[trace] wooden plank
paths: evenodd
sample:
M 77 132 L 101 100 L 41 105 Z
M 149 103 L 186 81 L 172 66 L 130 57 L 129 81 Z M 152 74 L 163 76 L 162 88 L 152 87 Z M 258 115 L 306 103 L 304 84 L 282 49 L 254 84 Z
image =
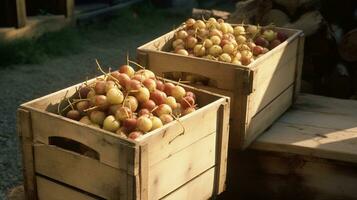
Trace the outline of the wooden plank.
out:
M 152 132 L 151 136 L 144 137 L 140 140 L 149 145 L 148 156 L 148 162 L 149 166 L 154 165 L 178 152 L 210 134 L 215 133 L 217 129 L 217 111 L 222 101 L 218 101 L 213 105 L 195 111 L 195 114 L 182 117 L 178 120 L 181 122 L 174 122 L 167 125 L 156 131 L 157 133 Z M 201 124 L 198 126 L 196 125 Z
M 31 123 L 31 119 L 30 112 L 26 110 L 22 109 L 17 109 L 17 132 L 21 143 L 22 155 L 22 159 L 24 182 L 25 193 L 26 199 L 37 199 L 36 182 L 35 177 L 34 160 L 34 156 L 32 144 L 33 140 L 33 135 Z
M 149 180 L 148 182 L 149 174 L 149 159 L 148 161 L 149 154 L 148 145 L 143 145 L 141 146 L 140 147 L 140 199 L 143 200 L 148 200 L 149 198 Z
M 275 99 L 279 95 L 291 85 L 295 80 L 295 76 L 298 45 L 299 40 L 297 38 L 289 43 L 283 43 L 281 47 L 276 49 L 273 49 L 269 58 L 264 60 L 259 63 L 263 67 L 259 67 L 254 70 L 254 85 L 253 92 L 249 96 L 248 120 L 252 118 L 260 111 Z
M 17 28 L 21 28 L 25 26 L 26 24 L 26 20 L 27 16 L 26 11 L 26 5 L 25 0 L 16 0 L 16 8 L 17 18 L 17 22 L 16 26 Z
M 290 107 L 292 101 L 293 91 L 293 86 L 291 86 L 286 90 L 282 93 L 282 94 L 266 107 L 251 120 L 250 123 L 247 128 L 246 137 L 245 141 L 244 146 L 247 147 L 262 133 Z
M 218 112 L 217 138 L 216 153 L 216 161 L 215 182 L 214 195 L 217 195 L 221 193 L 225 190 L 226 184 L 227 162 L 228 150 L 229 128 L 229 121 L 230 113 L 229 115 L 230 109 L 229 102 L 227 102 L 227 104 L 221 106 Z
M 208 169 L 215 165 L 216 134 L 214 133 L 195 143 L 181 151 L 162 161 L 153 166 L 150 167 L 149 172 L 149 199 L 158 199 L 168 194 L 203 172 Z
M 214 178 L 215 168 L 213 167 L 197 177 L 192 180 L 183 186 L 166 196 L 161 199 L 164 200 L 174 200 L 193 199 L 210 199 L 212 195 L 213 191 L 214 183 Z
M 357 107 L 357 101 L 353 100 L 344 99 L 340 99 L 334 98 L 315 95 L 309 94 L 300 94 L 296 102 L 293 107 L 294 111 L 295 110 L 303 111 L 313 113 L 329 114 L 332 116 L 344 116 L 353 119 L 353 118 L 357 118 L 357 112 L 355 112 Z
M 309 155 L 324 158 L 357 163 L 357 147 L 355 144 L 357 141 L 357 112 L 357 102 L 352 100 L 343 100 L 306 94 L 300 96 L 296 106 L 288 112 L 269 130 L 263 135 L 253 144 L 252 148 L 264 150 L 290 152 L 302 155 Z
M 35 167 L 37 173 L 64 183 L 88 192 L 103 198 L 110 199 L 127 199 L 127 176 L 129 176 L 126 171 L 116 169 L 101 163 L 99 161 L 50 145 L 37 144 L 34 146 L 35 156 Z
M 220 61 L 214 62 L 206 59 L 193 57 L 189 57 L 167 52 L 151 52 L 148 49 L 148 63 L 149 69 L 153 71 L 161 76 L 166 72 L 184 72 L 198 75 L 203 76 L 209 79 L 212 86 L 216 87 L 220 89 L 231 90 L 234 86 L 232 83 L 234 79 L 234 72 L 236 65 L 219 62 Z M 155 54 L 160 54 L 160 56 L 155 56 Z
M 117 136 L 101 129 L 91 127 L 84 124 L 55 114 L 35 111 L 31 111 L 32 121 L 32 125 L 34 133 L 34 140 L 45 144 L 49 144 L 49 137 L 61 137 L 71 139 L 87 146 L 99 153 L 99 160 L 103 163 L 118 169 L 128 170 L 128 159 L 134 159 L 134 156 L 128 157 L 128 150 L 135 147 L 125 140 L 123 140 Z
M 96 198 L 67 187 L 51 181 L 39 176 L 36 176 L 37 183 L 38 189 L 38 199 L 55 200 L 71 199 L 80 200 L 95 200 Z
M 303 33 L 300 35 L 299 36 L 299 41 L 297 55 L 297 60 L 295 73 L 294 96 L 293 98 L 295 102 L 297 98 L 299 93 L 300 93 L 301 83 L 302 69 L 304 57 L 304 49 L 305 37 Z
M 235 81 L 235 89 L 233 90 L 234 94 L 234 99 L 235 99 L 231 106 L 231 112 L 233 116 L 230 122 L 231 127 L 230 130 L 230 135 L 229 146 L 233 147 L 234 148 L 242 148 L 245 140 L 245 136 L 247 116 L 248 101 L 248 97 L 245 91 L 243 91 L 244 85 L 248 82 L 250 81 L 245 78 L 246 77 L 250 77 L 250 72 L 248 71 L 236 70 L 235 73 L 236 80 Z
M 274 151 L 295 153 L 301 155 L 306 155 L 329 159 L 339 160 L 357 163 L 357 146 L 354 144 L 357 140 L 357 132 L 353 132 L 347 131 L 324 128 L 295 124 L 277 122 L 272 128 L 257 140 L 251 147 L 255 149 Z
M 216 87 L 220 89 L 233 90 L 235 86 L 233 83 L 235 79 L 234 74 L 235 69 L 244 69 L 241 67 L 233 64 L 217 61 L 213 62 L 213 61 L 201 58 L 184 56 L 168 52 L 165 52 L 168 44 L 167 42 L 171 40 L 173 36 L 175 31 L 172 31 L 148 43 L 143 45 L 137 49 L 138 55 L 138 60 L 144 64 L 151 70 L 160 75 L 161 75 L 165 72 L 183 72 L 195 74 L 209 78 L 211 83 Z

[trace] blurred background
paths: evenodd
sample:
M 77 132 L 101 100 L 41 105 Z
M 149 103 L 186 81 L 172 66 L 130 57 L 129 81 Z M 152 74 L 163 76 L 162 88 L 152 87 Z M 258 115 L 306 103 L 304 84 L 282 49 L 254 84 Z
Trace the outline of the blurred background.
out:
M 189 17 L 221 17 L 232 23 L 240 23 L 266 25 L 273 24 L 280 27 L 302 29 L 306 36 L 304 61 L 302 79 L 302 91 L 320 95 L 357 100 L 357 0 L 339 0 L 248 0 L 244 1 L 228 0 L 18 0 L 1 0 L 0 5 L 0 86 L 2 93 L 0 102 L 0 199 L 4 199 L 9 189 L 20 184 L 22 180 L 20 155 L 16 131 L 16 109 L 22 103 L 72 85 L 99 74 L 96 69 L 94 59 L 99 59 L 103 66 L 115 69 L 125 62 L 127 52 L 133 60 L 137 47 L 177 27 Z

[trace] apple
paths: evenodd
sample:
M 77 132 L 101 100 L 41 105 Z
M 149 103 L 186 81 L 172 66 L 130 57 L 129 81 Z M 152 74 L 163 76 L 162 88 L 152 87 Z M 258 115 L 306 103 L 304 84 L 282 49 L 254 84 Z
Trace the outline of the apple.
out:
M 277 36 L 277 33 L 270 29 L 264 31 L 262 36 L 267 40 L 269 41 L 273 41 Z
M 276 47 L 281 44 L 281 41 L 277 39 L 276 39 L 272 41 L 271 41 L 269 45 L 269 49 L 272 49 Z
M 119 68 L 119 72 L 122 73 L 124 73 L 128 75 L 130 78 L 134 76 L 135 72 L 135 71 L 131 66 L 127 65 L 123 65 Z
M 135 132 L 131 132 L 128 136 L 128 138 L 135 140 L 136 139 L 142 136 L 144 134 L 140 131 L 133 131 Z
M 67 112 L 66 117 L 67 117 L 69 118 L 77 121 L 81 119 L 81 116 L 79 111 L 77 110 L 71 110 Z
M 268 47 L 269 43 L 265 38 L 261 37 L 257 37 L 254 42 L 256 43 L 254 44 L 264 47 Z

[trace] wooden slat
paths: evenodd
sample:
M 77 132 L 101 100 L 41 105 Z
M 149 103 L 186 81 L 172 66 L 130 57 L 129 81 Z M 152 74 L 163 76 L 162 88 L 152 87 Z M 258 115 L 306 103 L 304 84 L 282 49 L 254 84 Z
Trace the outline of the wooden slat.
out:
M 187 182 L 204 171 L 210 168 L 215 165 L 216 134 L 214 133 L 195 143 L 181 151 L 162 161 L 153 166 L 149 170 L 149 199 L 158 199 L 166 195 Z
M 37 199 L 36 182 L 35 177 L 34 160 L 34 156 L 32 143 L 33 141 L 33 137 L 30 112 L 26 110 L 22 109 L 17 109 L 17 130 L 20 141 L 21 142 L 22 156 L 23 172 L 25 193 L 26 199 L 30 199 L 32 200 Z
M 314 113 L 329 114 L 330 114 L 331 117 L 336 116 L 344 116 L 350 118 L 350 119 L 357 118 L 357 114 L 356 109 L 357 105 L 357 101 L 353 100 L 343 99 L 332 98 L 309 94 L 300 94 L 298 98 L 296 103 L 294 104 L 293 109 L 296 110 Z M 333 123 L 334 127 L 335 126 L 339 124 Z
M 304 48 L 305 38 L 304 34 L 300 34 L 302 35 L 299 35 L 299 41 L 297 55 L 297 60 L 295 73 L 294 96 L 294 100 L 295 102 L 297 98 L 299 93 L 300 93 L 301 83 L 302 69 L 304 57 Z
M 233 116 L 230 122 L 231 127 L 230 130 L 230 136 L 229 145 L 234 148 L 240 148 L 242 147 L 245 140 L 245 135 L 247 116 L 248 100 L 246 92 L 242 90 L 249 81 L 249 79 L 245 79 L 245 77 L 250 77 L 250 72 L 248 71 L 236 70 L 235 73 L 236 80 L 235 81 L 235 89 L 233 90 L 234 94 L 234 102 L 232 102 L 231 108 L 231 112 Z
M 63 117 L 54 114 L 36 111 L 32 111 L 32 125 L 34 133 L 34 140 L 45 144 L 49 144 L 48 138 L 54 136 L 68 138 L 83 144 L 93 149 L 99 153 L 101 163 L 103 163 L 116 168 L 126 170 L 128 169 L 128 163 L 134 163 L 134 161 L 129 161 L 129 159 L 134 159 L 133 154 L 129 155 L 128 153 L 134 146 L 126 142 L 117 136 L 108 134 L 107 132 L 101 129 L 93 128 L 82 123 Z
M 37 144 L 34 146 L 35 156 L 35 164 L 36 172 L 40 174 L 88 192 L 106 199 L 127 199 L 127 176 L 129 176 L 126 171 L 116 169 L 101 163 L 99 161 L 74 153 L 59 148 L 54 146 L 41 144 Z
M 152 133 L 152 135 L 142 139 L 145 144 L 149 145 L 148 160 L 149 166 L 155 165 L 157 163 L 169 157 L 179 151 L 185 148 L 195 142 L 203 138 L 212 133 L 216 132 L 217 128 L 217 111 L 222 101 L 218 101 L 212 106 L 203 108 L 200 110 L 195 111 L 195 115 L 187 116 L 180 118 L 180 122 L 173 122 L 173 123 L 163 127 L 159 130 L 156 131 L 159 133 Z
M 66 199 L 85 200 L 95 200 L 96 198 L 90 196 L 67 187 L 38 176 L 36 176 L 37 183 L 38 189 L 38 198 L 41 200 L 62 200 Z
M 303 95 L 299 97 L 297 106 L 288 112 L 270 129 L 253 144 L 252 148 L 265 150 L 289 152 L 304 155 L 310 155 L 318 157 L 357 163 L 357 147 L 355 144 L 357 141 L 357 112 L 357 102 L 350 100 L 341 100 L 332 98 L 309 95 Z
M 229 117 L 230 117 L 229 113 L 230 111 L 229 102 L 227 102 L 227 104 L 221 106 L 218 112 L 217 134 L 216 159 L 215 183 L 215 194 L 213 195 L 217 195 L 221 193 L 225 190 L 226 184 L 227 162 L 228 150 L 229 128 Z
M 250 123 L 247 128 L 246 137 L 245 141 L 244 146 L 247 147 L 262 133 L 290 107 L 292 102 L 293 90 L 293 86 L 291 86 L 286 90 L 277 98 L 270 104 L 266 107 L 252 119 Z
M 257 112 L 261 110 L 286 89 L 295 82 L 295 76 L 298 45 L 299 41 L 297 37 L 295 40 L 290 43 L 282 43 L 283 46 L 277 49 L 273 49 L 269 58 L 259 63 L 262 67 L 258 67 L 258 68 L 254 70 L 254 86 L 253 90 L 254 92 L 249 95 L 249 102 L 248 119 L 253 118 Z
M 215 168 L 212 168 L 207 171 L 192 180 L 183 186 L 161 199 L 164 200 L 176 200 L 193 199 L 210 199 L 212 195 L 213 191 L 214 179 Z
M 162 51 L 160 50 L 166 48 L 165 45 L 168 46 L 167 42 L 172 39 L 175 31 L 172 31 L 148 43 L 143 45 L 137 49 L 138 53 L 138 60 L 147 67 L 160 75 L 165 72 L 184 72 L 201 75 L 208 78 L 217 84 L 217 88 L 221 89 L 232 90 L 234 89 L 234 73 L 235 69 L 242 67 L 235 65 L 218 61 L 214 62 L 210 60 L 205 59 L 196 57 L 192 57 L 184 56 L 168 52 Z
M 149 173 L 149 164 L 148 160 L 149 154 L 148 145 L 142 145 L 140 148 L 140 200 L 148 200 L 149 198 L 149 183 L 148 179 Z
M 163 52 L 152 52 L 148 51 L 148 63 L 149 69 L 160 75 L 166 72 L 185 72 L 200 75 L 210 79 L 210 82 L 215 83 L 217 88 L 229 90 L 233 89 L 232 83 L 234 79 L 234 71 L 236 66 L 229 64 L 221 62 L 212 62 L 209 60 L 201 58 L 196 58 L 179 55 L 171 53 Z M 160 54 L 160 56 L 156 56 L 153 54 Z

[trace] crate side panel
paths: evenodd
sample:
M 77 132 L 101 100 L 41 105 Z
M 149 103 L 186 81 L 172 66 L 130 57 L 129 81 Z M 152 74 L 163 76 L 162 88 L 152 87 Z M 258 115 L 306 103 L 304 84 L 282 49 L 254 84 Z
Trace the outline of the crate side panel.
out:
M 36 199 L 36 184 L 34 164 L 33 143 L 33 135 L 32 131 L 30 111 L 22 109 L 17 109 L 17 130 L 19 138 L 20 144 L 21 142 L 22 160 L 23 169 L 24 183 L 25 195 L 27 199 Z
M 243 146 L 247 147 L 261 134 L 276 120 L 290 107 L 292 103 L 293 93 L 294 88 L 292 84 L 288 89 L 283 92 L 280 96 L 273 101 L 253 118 L 252 119 L 249 124 L 248 127 L 246 134 L 246 139 Z
M 295 82 L 296 65 L 298 42 L 298 38 L 291 43 L 277 49 L 278 51 L 274 52 L 271 57 L 259 63 L 259 67 L 255 70 L 254 75 L 254 84 L 253 93 L 249 97 L 249 118 L 251 118 L 257 113 L 261 110 L 293 83 Z
M 189 146 L 195 142 L 203 138 L 212 133 L 216 132 L 217 126 L 216 122 L 217 120 L 217 114 L 218 106 L 212 106 L 211 108 L 197 111 L 190 116 L 183 119 L 179 119 L 181 123 L 177 122 L 173 122 L 175 124 L 161 130 L 162 131 L 154 136 L 149 138 L 145 142 L 149 145 L 148 152 L 149 150 L 148 156 L 149 164 L 150 166 L 154 165 L 181 150 Z
M 46 179 L 39 176 L 36 176 L 38 191 L 38 199 L 41 200 L 61 200 L 65 199 L 86 200 L 94 200 L 97 199 L 93 197 L 75 190 L 70 188 L 51 181 Z
M 178 189 L 161 199 L 164 200 L 173 200 L 194 199 L 210 199 L 213 193 L 214 177 L 215 168 L 212 168 L 197 177 Z
M 119 199 L 119 197 L 125 199 L 127 195 L 127 171 L 119 170 L 103 164 L 96 160 L 74 153 L 59 148 L 51 145 L 39 144 L 34 145 L 35 157 L 35 163 L 36 173 L 40 174 L 88 192 L 106 199 Z
M 164 160 L 149 168 L 149 174 L 148 178 L 149 182 L 148 187 L 149 195 L 150 199 L 157 199 L 162 197 L 173 191 L 186 183 L 198 175 L 215 165 L 215 159 L 216 133 L 213 133 L 183 150 L 171 156 Z
M 236 66 L 228 63 L 216 62 L 211 62 L 213 61 L 192 57 L 182 56 L 175 54 L 163 52 L 155 51 L 147 51 L 148 61 L 148 68 L 153 71 L 160 76 L 165 72 L 185 72 L 199 75 L 210 79 L 210 83 L 214 84 L 217 88 L 231 90 L 234 88 L 233 80 L 234 82 L 234 71 Z
M 106 133 L 102 130 L 96 129 L 75 121 L 68 119 L 64 117 L 49 114 L 42 112 L 32 111 L 31 114 L 32 120 L 32 124 L 34 135 L 34 140 L 45 144 L 49 144 L 49 137 L 54 137 L 52 136 L 67 138 L 76 141 L 89 147 L 99 153 L 100 157 L 100 161 L 113 167 L 120 169 L 127 170 L 128 168 L 128 159 L 135 159 L 133 158 L 128 158 L 128 149 L 131 148 L 121 141 L 120 138 L 110 135 Z

